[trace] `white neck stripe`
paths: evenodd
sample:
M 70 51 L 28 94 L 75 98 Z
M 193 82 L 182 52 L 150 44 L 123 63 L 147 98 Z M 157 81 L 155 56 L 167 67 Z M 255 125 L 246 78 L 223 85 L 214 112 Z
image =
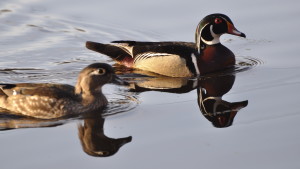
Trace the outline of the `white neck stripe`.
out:
M 197 62 L 196 55 L 195 57 L 194 52 L 191 56 L 192 60 L 193 63 L 196 71 L 196 74 L 199 75 L 200 73 Z
M 203 40 L 201 36 L 202 34 L 202 30 L 210 23 L 208 23 L 204 25 L 201 29 L 199 33 L 199 36 L 197 38 L 199 39 L 197 40 L 199 44 L 196 44 L 198 48 L 198 54 L 199 52 L 200 54 L 201 46 L 201 42 L 199 41 Z M 198 46 L 199 46 L 200 47 L 198 47 Z

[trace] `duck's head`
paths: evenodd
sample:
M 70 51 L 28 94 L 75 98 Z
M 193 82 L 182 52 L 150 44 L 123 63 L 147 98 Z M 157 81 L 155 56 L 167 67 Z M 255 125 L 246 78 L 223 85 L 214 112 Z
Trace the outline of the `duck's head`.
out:
M 77 94 L 88 93 L 92 94 L 93 93 L 101 92 L 101 88 L 104 84 L 112 82 L 121 84 L 122 82 L 115 74 L 114 70 L 109 64 L 103 63 L 94 63 L 84 68 L 79 74 L 77 83 L 75 89 L 75 93 Z
M 205 45 L 212 45 L 220 43 L 220 37 L 221 35 L 226 33 L 242 37 L 246 37 L 246 35 L 235 28 L 233 23 L 229 17 L 223 14 L 219 14 L 217 13 L 215 14 L 211 14 L 203 18 L 198 25 L 196 30 L 195 39 L 198 50 L 199 53 L 201 51 L 200 50 L 205 48 Z

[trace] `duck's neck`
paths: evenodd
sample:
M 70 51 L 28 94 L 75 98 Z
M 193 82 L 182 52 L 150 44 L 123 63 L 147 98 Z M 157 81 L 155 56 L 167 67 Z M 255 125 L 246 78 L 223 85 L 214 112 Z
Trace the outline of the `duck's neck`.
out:
M 97 109 L 104 106 L 108 104 L 108 102 L 106 98 L 102 92 L 101 87 L 100 89 L 94 90 L 93 91 L 89 90 L 82 90 L 81 93 L 75 93 L 81 96 L 81 102 L 83 106 L 84 111 L 88 111 Z
M 212 45 L 219 44 L 220 42 L 220 38 L 221 34 L 215 34 L 213 31 L 213 26 L 209 24 L 203 25 L 201 24 L 202 23 L 198 24 L 195 35 L 196 48 L 197 48 L 198 53 L 202 53 L 200 52 L 205 49 L 207 45 Z

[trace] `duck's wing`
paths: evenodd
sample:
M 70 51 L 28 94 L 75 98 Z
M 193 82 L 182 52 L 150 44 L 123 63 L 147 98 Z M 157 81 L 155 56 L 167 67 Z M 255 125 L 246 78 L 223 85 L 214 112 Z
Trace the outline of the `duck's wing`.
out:
M 117 44 L 119 43 L 113 44 L 106 44 L 95 42 L 87 41 L 86 44 L 86 48 L 87 48 L 94 51 L 101 53 L 110 57 L 115 60 L 120 61 L 125 59 L 126 58 L 132 58 L 132 51 L 131 53 L 132 47 L 126 44 L 127 43 Z
M 172 45 L 179 46 L 184 46 L 192 48 L 196 48 L 195 43 L 191 42 L 174 41 L 169 41 L 153 42 L 136 41 L 121 40 L 119 41 L 112 41 L 111 44 L 116 44 L 126 46 L 132 47 L 145 46 L 154 47 L 152 48 L 163 46 L 174 46 Z
M 189 42 L 150 42 L 128 41 L 114 41 L 109 44 L 104 44 L 96 42 L 86 41 L 86 47 L 91 50 L 104 54 L 108 56 L 122 64 L 127 65 L 125 66 L 131 67 L 134 61 L 134 60 L 144 58 L 155 56 L 177 55 L 181 55 L 187 53 L 191 53 L 195 51 L 195 43 Z
M 46 96 L 54 98 L 59 98 L 70 97 L 70 98 L 74 97 L 74 87 L 69 85 L 48 84 L 46 84 L 48 83 L 42 84 L 22 83 L 18 84 L 0 84 L 0 95 L 12 96 L 13 95 L 22 95 L 31 96 L 35 95 L 42 96 Z

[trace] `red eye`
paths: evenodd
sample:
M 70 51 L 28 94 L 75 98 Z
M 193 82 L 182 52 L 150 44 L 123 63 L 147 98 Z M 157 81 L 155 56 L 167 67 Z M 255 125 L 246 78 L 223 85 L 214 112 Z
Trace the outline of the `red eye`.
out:
M 217 24 L 223 23 L 222 22 L 222 20 L 220 18 L 216 18 L 214 22 Z

